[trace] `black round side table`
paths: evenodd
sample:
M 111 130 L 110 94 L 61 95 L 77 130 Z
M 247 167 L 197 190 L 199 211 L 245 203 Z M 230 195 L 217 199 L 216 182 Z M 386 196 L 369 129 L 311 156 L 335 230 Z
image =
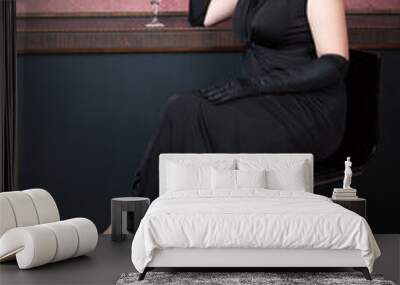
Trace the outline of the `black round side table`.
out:
M 123 218 L 124 212 L 126 212 L 127 220 L 127 229 L 125 229 L 134 235 L 139 225 L 141 220 L 145 214 L 150 204 L 150 199 L 142 197 L 121 197 L 119 198 L 113 198 L 111 201 L 111 213 L 112 235 L 112 241 L 124 241 L 125 237 L 123 226 Z

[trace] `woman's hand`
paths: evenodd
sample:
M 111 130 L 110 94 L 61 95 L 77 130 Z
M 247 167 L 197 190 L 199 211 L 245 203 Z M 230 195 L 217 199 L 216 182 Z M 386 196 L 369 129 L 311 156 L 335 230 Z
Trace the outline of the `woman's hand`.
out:
M 253 92 L 249 81 L 245 79 L 238 79 L 229 81 L 225 84 L 208 88 L 201 89 L 199 95 L 206 99 L 215 104 L 222 104 L 226 102 L 246 97 L 252 96 L 252 94 L 257 95 L 257 93 L 253 91 Z
M 213 103 L 218 104 L 219 100 L 221 104 L 223 102 L 226 100 L 230 100 L 228 99 L 231 98 L 235 97 L 235 96 L 232 91 L 233 90 L 228 87 L 232 84 L 228 83 L 220 86 L 214 86 L 209 88 L 203 89 L 201 89 L 199 95 Z

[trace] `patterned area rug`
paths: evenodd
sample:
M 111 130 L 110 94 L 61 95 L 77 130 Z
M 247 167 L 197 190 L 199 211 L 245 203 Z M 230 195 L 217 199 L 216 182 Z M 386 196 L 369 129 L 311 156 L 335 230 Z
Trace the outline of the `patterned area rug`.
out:
M 116 283 L 118 285 L 140 285 L 153 284 L 162 285 L 166 284 L 173 285 L 198 284 L 227 285 L 256 285 L 260 284 L 273 285 L 284 285 L 313 284 L 320 285 L 324 284 L 331 285 L 357 285 L 361 284 L 376 285 L 396 285 L 392 281 L 384 280 L 382 276 L 378 275 L 373 275 L 373 281 L 366 280 L 361 273 L 357 272 L 281 272 L 277 273 L 271 272 L 148 272 L 144 280 L 138 282 L 138 273 L 133 273 L 123 274 Z

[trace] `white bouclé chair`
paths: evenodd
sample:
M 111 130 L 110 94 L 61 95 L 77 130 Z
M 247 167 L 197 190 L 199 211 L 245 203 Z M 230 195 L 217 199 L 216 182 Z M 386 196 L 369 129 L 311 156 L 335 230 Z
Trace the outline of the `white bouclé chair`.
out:
M 42 189 L 29 189 L 31 190 L 7 192 L 0 193 L 0 262 L 16 259 L 20 269 L 27 269 L 62 260 L 86 254 L 94 250 L 97 244 L 98 238 L 98 233 L 96 227 L 90 220 L 83 218 L 78 218 L 61 221 L 56 203 L 50 194 L 46 191 Z

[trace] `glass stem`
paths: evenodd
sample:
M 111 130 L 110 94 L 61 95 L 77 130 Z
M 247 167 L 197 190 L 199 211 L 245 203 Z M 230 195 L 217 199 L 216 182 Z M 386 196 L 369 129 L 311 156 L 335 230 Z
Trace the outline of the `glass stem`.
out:
M 155 4 L 154 15 L 155 19 L 158 19 L 159 9 L 159 5 L 157 4 Z

